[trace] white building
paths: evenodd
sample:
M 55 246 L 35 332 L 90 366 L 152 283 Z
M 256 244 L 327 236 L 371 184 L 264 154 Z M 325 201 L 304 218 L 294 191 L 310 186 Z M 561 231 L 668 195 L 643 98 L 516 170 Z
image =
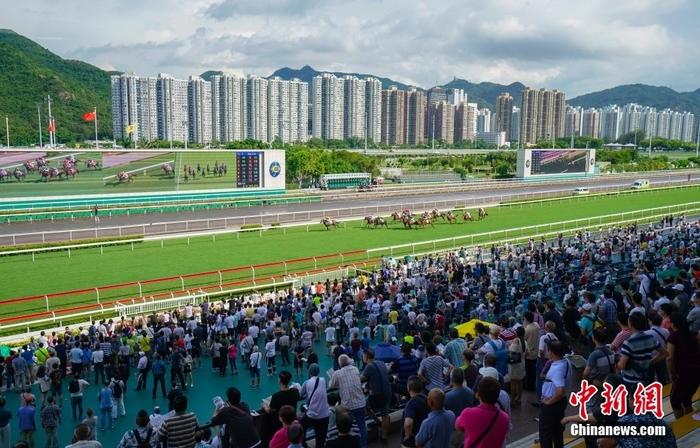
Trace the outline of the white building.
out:
M 212 88 L 212 138 L 217 141 L 224 142 L 240 141 L 245 139 L 247 134 L 246 107 L 246 79 L 233 75 L 226 75 L 220 76 L 216 75 L 211 78 Z
M 365 111 L 367 123 L 367 136 L 368 140 L 375 142 L 381 141 L 381 121 L 382 111 L 381 107 L 382 103 L 382 87 L 381 83 L 378 79 L 370 77 L 364 78 L 365 84 Z
M 247 138 L 267 142 L 271 141 L 268 132 L 268 80 L 254 75 L 249 75 L 246 80 L 246 101 L 245 105 Z
M 158 119 L 156 78 L 148 77 L 139 77 L 133 74 L 124 74 L 111 76 L 113 135 L 117 138 L 126 139 L 130 137 L 126 128 L 131 125 L 136 125 L 136 140 L 150 141 L 158 139 Z
M 331 74 L 325 73 L 313 78 L 312 83 L 311 95 L 312 109 L 312 134 L 314 138 L 329 139 L 344 139 L 344 85 L 343 80 Z
M 477 132 L 486 133 L 491 132 L 491 111 L 487 107 L 482 109 L 478 110 L 477 119 Z
M 366 90 L 365 81 L 361 80 L 354 76 L 347 75 L 342 78 L 343 84 L 343 92 L 344 96 L 343 101 L 344 106 L 343 111 L 343 139 L 356 138 L 364 138 L 365 136 L 367 121 L 365 103 Z
M 499 132 L 477 132 L 476 136 L 477 142 L 483 145 L 491 145 L 495 146 L 499 148 L 506 146 L 506 136 L 504 130 Z
M 189 141 L 188 122 L 188 81 L 176 79 L 170 75 L 161 73 L 157 79 L 157 97 L 158 119 L 158 135 L 161 140 L 170 140 L 183 142 Z
M 308 140 L 307 123 L 308 84 L 297 79 L 286 81 L 276 77 L 268 80 L 267 106 L 268 120 L 268 139 L 273 142 L 277 137 L 284 143 L 288 143 Z
M 695 127 L 694 114 L 687 112 L 682 113 L 683 120 L 680 138 L 682 141 L 689 142 L 694 141 L 695 131 Z
M 600 115 L 600 137 L 612 141 L 617 140 L 620 135 L 620 126 L 621 112 L 619 107 L 614 104 L 603 109 Z
M 189 134 L 191 141 L 201 144 L 211 144 L 213 127 L 212 120 L 212 86 L 210 82 L 198 77 L 190 76 L 188 85 L 189 119 L 188 117 L 189 130 Z

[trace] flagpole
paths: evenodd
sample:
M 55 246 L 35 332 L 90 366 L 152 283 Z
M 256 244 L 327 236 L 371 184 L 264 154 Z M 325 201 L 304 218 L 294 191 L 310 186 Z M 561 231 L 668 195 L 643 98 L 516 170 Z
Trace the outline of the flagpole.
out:
M 9 118 L 10 117 L 6 116 L 6 130 L 7 148 L 11 147 L 10 146 L 10 142 L 9 129 Z
M 47 96 L 48 100 L 48 104 L 49 126 L 49 140 L 50 138 L 49 146 L 54 148 L 55 144 L 55 138 L 54 131 L 51 131 L 53 127 L 55 131 L 51 107 L 51 100 L 50 96 L 51 95 Z
M 40 105 L 37 105 L 38 119 L 39 139 L 40 148 L 43 148 L 42 134 L 41 119 L 41 115 L 40 111 L 41 107 Z
M 95 135 L 95 148 L 99 150 L 98 135 L 97 116 L 97 110 L 95 105 L 94 110 L 94 115 Z

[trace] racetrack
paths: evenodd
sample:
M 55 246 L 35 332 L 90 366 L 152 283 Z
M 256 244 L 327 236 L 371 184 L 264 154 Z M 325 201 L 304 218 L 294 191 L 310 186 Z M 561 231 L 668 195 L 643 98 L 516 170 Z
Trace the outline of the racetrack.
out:
M 527 183 L 521 182 L 475 185 L 468 190 L 456 192 L 439 192 L 427 185 L 423 191 L 408 191 L 383 198 L 381 188 L 376 192 L 360 195 L 343 192 L 328 192 L 322 202 L 238 208 L 211 209 L 189 212 L 103 217 L 98 225 L 92 219 L 26 222 L 13 223 L 0 226 L 0 244 L 12 244 L 2 235 L 37 233 L 33 235 L 16 236 L 15 244 L 68 240 L 68 230 L 90 230 L 100 237 L 119 236 L 119 230 L 110 228 L 133 225 L 144 226 L 138 233 L 148 234 L 206 229 L 205 224 L 197 226 L 172 225 L 167 229 L 159 224 L 164 222 L 249 217 L 258 217 L 248 222 L 301 222 L 316 218 L 323 210 L 345 210 L 367 207 L 366 211 L 359 210 L 351 215 L 341 213 L 340 216 L 361 216 L 372 213 L 372 208 L 380 207 L 386 210 L 393 209 L 399 210 L 414 203 L 426 204 L 428 208 L 440 206 L 448 201 L 450 206 L 461 201 L 469 205 L 491 203 L 515 199 L 519 196 L 567 192 L 578 186 L 587 186 L 594 193 L 599 189 L 627 189 L 634 179 L 610 175 L 575 181 L 563 181 L 547 183 Z M 651 180 L 653 186 L 661 186 L 666 183 L 687 181 L 689 172 L 671 172 L 649 173 L 643 177 Z M 691 172 L 691 181 L 696 182 L 700 179 L 700 171 Z M 64 230 L 67 232 L 41 235 L 41 232 Z M 281 220 L 279 214 L 296 213 Z M 244 222 L 240 221 L 228 225 L 237 226 Z M 303 212 L 316 212 L 314 216 Z
M 433 227 L 406 230 L 401 223 L 392 223 L 388 228 L 368 229 L 359 221 L 349 221 L 337 230 L 325 230 L 320 225 L 304 226 L 293 229 L 278 229 L 242 234 L 221 234 L 214 238 L 206 236 L 139 243 L 133 248 L 127 245 L 73 251 L 72 256 L 65 251 L 39 254 L 34 258 L 29 255 L 0 257 L 0 277 L 3 281 L 0 299 L 29 295 L 36 295 L 81 288 L 95 288 L 103 285 L 133 281 L 144 281 L 159 277 L 172 276 L 174 287 L 178 289 L 182 280 L 178 276 L 196 272 L 212 271 L 217 279 L 216 271 L 241 266 L 351 251 L 362 251 L 358 259 L 363 260 L 364 250 L 392 245 L 455 237 L 540 224 L 548 224 L 568 220 L 667 206 L 689 202 L 700 197 L 700 186 L 691 189 L 642 192 L 627 196 L 584 197 L 522 206 L 508 206 L 491 208 L 487 219 L 475 222 L 451 224 L 440 221 Z M 101 299 L 128 297 L 134 292 L 112 291 L 110 296 L 102 294 Z M 27 312 L 33 309 L 6 304 L 5 313 Z M 67 296 L 60 299 L 63 305 L 72 304 Z M 196 287 L 200 285 L 189 280 L 186 287 Z M 265 275 L 259 270 L 255 275 Z M 43 308 L 43 299 L 38 305 Z

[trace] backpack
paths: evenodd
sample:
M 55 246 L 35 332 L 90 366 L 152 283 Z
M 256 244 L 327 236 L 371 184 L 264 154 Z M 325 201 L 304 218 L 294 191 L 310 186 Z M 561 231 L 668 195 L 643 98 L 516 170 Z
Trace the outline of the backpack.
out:
M 489 340 L 487 343 L 491 346 L 494 352 L 496 359 L 496 364 L 495 368 L 500 374 L 505 376 L 508 371 L 508 361 L 509 357 L 505 342 L 501 341 L 502 343 L 500 348 L 498 348 L 493 340 Z
M 518 338 L 516 341 L 521 345 L 521 350 L 520 352 L 508 351 L 508 364 L 518 364 L 522 362 L 522 356 L 525 350 L 525 347 L 523 341 Z
M 115 381 L 113 385 L 113 397 L 116 398 L 121 398 L 122 396 L 122 391 L 123 393 L 121 381 Z
M 601 319 L 596 315 L 592 315 L 595 317 L 591 317 L 591 315 L 586 315 L 582 318 L 587 318 L 593 322 L 593 330 L 594 330 L 605 327 L 605 325 Z
M 165 367 L 162 361 L 158 360 L 153 363 L 152 367 L 152 371 L 154 375 L 161 375 L 165 373 Z
M 80 392 L 80 387 L 79 382 L 77 379 L 73 379 L 69 384 L 69 385 L 68 389 L 70 393 L 76 393 Z
M 153 431 L 153 429 L 149 426 L 147 431 L 147 435 L 145 439 L 142 439 L 139 433 L 138 428 L 133 430 L 134 437 L 136 440 L 136 448 L 150 448 L 151 446 L 150 442 Z

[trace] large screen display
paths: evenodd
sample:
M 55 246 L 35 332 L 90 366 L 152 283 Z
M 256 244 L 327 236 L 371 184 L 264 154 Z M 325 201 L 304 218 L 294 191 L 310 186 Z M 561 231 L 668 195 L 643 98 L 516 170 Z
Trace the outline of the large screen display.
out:
M 262 152 L 250 151 L 252 152 L 236 152 L 236 186 L 239 188 L 256 188 L 260 187 L 260 161 Z
M 544 150 L 532 150 L 532 160 L 531 175 L 557 174 L 574 173 L 585 173 L 587 169 L 587 159 L 588 151 L 582 150 L 556 151 Z

